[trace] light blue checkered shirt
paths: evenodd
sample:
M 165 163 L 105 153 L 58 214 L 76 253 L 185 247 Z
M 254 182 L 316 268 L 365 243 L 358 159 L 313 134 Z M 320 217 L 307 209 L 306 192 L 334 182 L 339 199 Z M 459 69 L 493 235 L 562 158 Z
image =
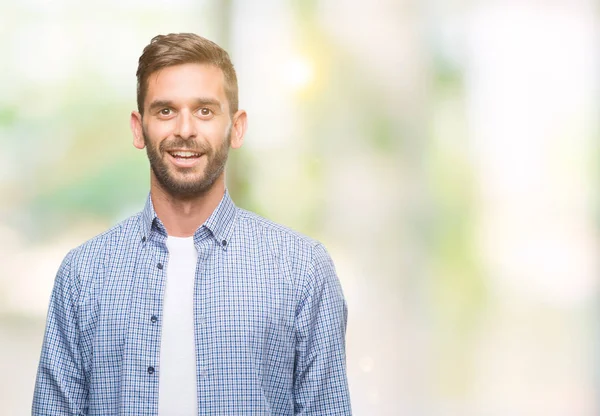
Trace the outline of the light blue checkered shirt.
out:
M 317 242 L 235 206 L 227 191 L 218 207 L 193 236 L 198 255 L 194 295 L 194 318 L 196 349 L 196 365 L 199 415 L 351 415 L 345 363 L 345 334 L 347 311 L 341 288 L 332 262 L 324 247 Z M 58 416 L 65 415 L 158 415 L 159 358 L 162 310 L 168 255 L 165 228 L 157 217 L 149 196 L 144 210 L 68 253 L 58 271 L 51 298 L 33 402 L 32 415 Z

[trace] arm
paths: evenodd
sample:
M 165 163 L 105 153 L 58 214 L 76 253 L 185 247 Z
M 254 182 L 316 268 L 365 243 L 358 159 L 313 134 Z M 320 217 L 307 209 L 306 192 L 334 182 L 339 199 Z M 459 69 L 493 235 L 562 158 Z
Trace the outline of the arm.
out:
M 345 336 L 347 317 L 347 308 L 334 266 L 324 246 L 319 245 L 313 248 L 312 263 L 307 277 L 304 282 L 296 313 L 296 353 L 294 379 L 295 415 L 352 415 L 346 374 L 345 349 Z
M 75 277 L 71 272 L 71 259 L 72 253 L 68 253 L 58 271 L 51 297 L 45 333 L 38 370 L 33 400 L 32 416 L 55 416 L 80 415 L 84 414 L 87 401 L 87 388 L 80 357 L 78 346 L 77 310 L 76 306 L 77 292 Z

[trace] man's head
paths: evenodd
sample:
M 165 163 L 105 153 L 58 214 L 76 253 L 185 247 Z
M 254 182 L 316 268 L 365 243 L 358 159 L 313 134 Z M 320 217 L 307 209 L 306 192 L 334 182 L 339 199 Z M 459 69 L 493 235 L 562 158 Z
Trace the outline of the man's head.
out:
M 190 63 L 213 65 L 222 71 L 225 79 L 225 91 L 228 101 L 231 116 L 238 111 L 238 86 L 236 73 L 228 53 L 214 42 L 192 33 L 181 33 L 155 36 L 145 48 L 138 61 L 137 78 L 137 104 L 139 113 L 144 116 L 144 102 L 148 87 L 147 82 L 150 75 L 166 67 Z
M 246 112 L 237 108 L 237 82 L 234 70 L 227 53 L 213 42 L 192 34 L 157 36 L 145 49 L 140 59 L 137 73 L 138 81 L 138 110 L 131 113 L 131 126 L 134 136 L 134 146 L 140 149 L 146 148 L 151 167 L 151 186 L 153 190 L 164 192 L 176 198 L 188 199 L 203 195 L 210 191 L 224 188 L 224 169 L 230 147 L 237 148 L 241 146 L 246 128 Z

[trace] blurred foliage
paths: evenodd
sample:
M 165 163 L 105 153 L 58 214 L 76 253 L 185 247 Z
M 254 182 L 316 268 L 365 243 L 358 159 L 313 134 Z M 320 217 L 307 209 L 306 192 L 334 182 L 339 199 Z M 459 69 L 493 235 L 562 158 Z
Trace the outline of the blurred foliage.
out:
M 18 109 L 14 106 L 2 105 L 4 106 L 0 106 L 0 127 L 9 127 L 15 123 L 17 119 Z
M 136 2 L 86 5 L 69 2 L 11 3 L 12 14 L 0 14 L 0 31 L 7 58 L 0 63 L 5 76 L 0 82 L 0 189 L 5 196 L 1 209 L 8 230 L 46 249 L 77 225 L 109 226 L 141 209 L 149 189 L 149 169 L 146 154 L 132 147 L 128 115 L 135 105 L 135 56 L 156 32 L 197 31 L 254 62 L 240 64 L 269 91 L 256 102 L 266 109 L 262 127 L 249 133 L 256 137 L 273 128 L 273 138 L 231 152 L 227 172 L 228 189 L 238 205 L 324 241 L 341 260 L 335 259 L 349 302 L 349 368 L 357 414 L 398 414 L 398 402 L 416 407 L 402 409 L 405 414 L 477 414 L 479 404 L 504 404 L 503 388 L 512 384 L 513 369 L 528 366 L 532 360 L 519 357 L 521 336 L 530 336 L 531 358 L 544 355 L 552 363 L 547 340 L 577 344 L 589 328 L 589 321 L 574 330 L 571 322 L 581 323 L 574 309 L 590 300 L 580 293 L 595 284 L 577 280 L 546 284 L 545 276 L 505 294 L 490 286 L 489 265 L 478 245 L 482 215 L 486 215 L 474 159 L 481 157 L 469 142 L 468 93 L 478 95 L 482 85 L 494 91 L 483 94 L 489 102 L 497 92 L 488 80 L 477 85 L 477 66 L 467 60 L 491 49 L 485 42 L 496 42 L 506 49 L 499 51 L 498 76 L 506 68 L 515 72 L 499 78 L 510 92 L 523 67 L 533 82 L 541 67 L 561 82 L 544 88 L 552 94 L 558 89 L 555 102 L 578 103 L 571 111 L 591 114 L 597 101 L 578 89 L 570 97 L 572 67 L 554 73 L 552 66 L 521 65 L 534 57 L 530 49 L 511 44 L 511 36 L 537 34 L 544 25 L 528 25 L 546 12 L 521 15 L 520 6 L 497 6 L 501 13 L 476 4 L 388 2 L 359 4 L 313 0 L 255 3 L 213 0 L 201 2 L 146 2 L 141 9 Z M 563 117 L 564 124 L 541 126 L 565 138 L 555 149 L 573 152 L 566 175 L 584 165 L 597 170 L 559 180 L 557 203 L 572 182 L 584 196 L 597 176 L 598 142 L 575 143 L 574 137 L 598 136 L 584 115 Z M 549 226 L 549 238 L 564 235 L 591 251 L 580 213 L 591 207 L 600 219 L 600 197 L 593 193 L 558 215 L 574 219 Z M 297 89 L 263 75 L 269 65 L 282 65 L 296 54 L 314 67 L 311 82 Z M 582 402 L 589 396 L 583 368 L 558 373 L 555 389 Z M 537 290 L 520 307 L 520 313 L 538 309 L 538 317 L 513 315 L 511 296 Z M 535 306 L 557 288 L 568 290 L 560 306 Z M 0 305 L 14 301 L 12 274 L 0 294 Z M 554 351 L 564 351 L 569 363 L 587 355 L 574 348 L 554 346 Z M 28 51 L 49 35 L 53 50 Z M 590 24 L 576 20 L 582 11 L 574 7 L 569 30 Z M 559 49 L 549 45 L 539 50 L 553 57 L 563 55 Z M 490 379 L 490 388 L 476 384 L 489 375 L 499 375 L 505 380 Z M 507 106 L 505 114 L 493 119 L 498 125 L 514 116 Z M 273 106 L 273 97 L 287 99 L 285 110 Z M 49 270 L 32 282 L 48 282 L 55 270 Z M 473 25 L 490 39 L 473 38 Z M 489 23 L 504 24 L 504 18 L 510 25 L 482 30 Z M 520 57 L 519 62 L 509 62 L 501 53 Z M 586 46 L 566 36 L 565 43 L 574 42 L 584 51 Z M 572 156 L 589 149 L 588 159 Z M 526 328 L 528 319 L 537 324 L 533 332 Z M 520 33 L 513 31 L 519 22 L 526 22 Z M 520 21 L 509 20 L 511 7 Z M 528 401 L 530 390 L 518 396 Z M 563 337 L 560 327 L 571 327 Z M 486 341 L 495 348 L 481 349 Z M 12 248 L 12 233 L 5 239 Z M 18 259 L 13 270 L 23 269 Z M 513 365 L 504 375 L 503 365 Z M 104 45 L 101 51 L 89 45 Z

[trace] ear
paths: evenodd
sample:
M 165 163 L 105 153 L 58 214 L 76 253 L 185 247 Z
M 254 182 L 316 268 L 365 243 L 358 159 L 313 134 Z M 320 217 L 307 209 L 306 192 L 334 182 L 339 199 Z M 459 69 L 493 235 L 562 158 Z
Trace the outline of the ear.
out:
M 130 125 L 133 135 L 133 144 L 135 148 L 142 149 L 145 147 L 145 143 L 143 135 L 142 117 L 138 111 L 132 111 L 130 119 Z
M 233 117 L 233 121 L 231 135 L 231 148 L 236 149 L 240 148 L 243 143 L 245 133 L 247 129 L 247 114 L 245 110 L 238 110 Z

